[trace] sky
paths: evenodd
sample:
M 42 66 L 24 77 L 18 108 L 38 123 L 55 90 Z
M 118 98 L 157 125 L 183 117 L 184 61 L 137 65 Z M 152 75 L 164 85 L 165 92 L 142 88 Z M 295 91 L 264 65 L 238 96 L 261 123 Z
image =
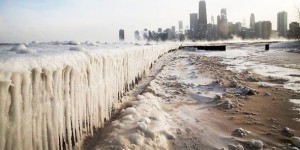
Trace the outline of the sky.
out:
M 134 30 L 140 30 L 147 29 L 156 31 L 160 27 L 164 29 L 175 25 L 178 30 L 178 21 L 182 19 L 185 29 L 189 24 L 189 13 L 198 13 L 199 0 L 0 0 L 0 43 L 7 42 L 53 41 L 62 40 L 113 42 L 118 40 L 118 33 L 119 29 L 125 29 L 125 39 L 131 42 L 134 38 Z M 300 21 L 296 7 L 300 7 L 300 0 L 206 0 L 208 20 L 210 22 L 211 15 L 215 17 L 220 13 L 221 8 L 227 8 L 228 22 L 245 22 L 249 27 L 250 18 L 250 14 L 254 12 L 256 21 L 271 20 L 273 25 L 273 30 L 277 29 L 277 13 L 281 11 L 288 11 L 288 22 Z

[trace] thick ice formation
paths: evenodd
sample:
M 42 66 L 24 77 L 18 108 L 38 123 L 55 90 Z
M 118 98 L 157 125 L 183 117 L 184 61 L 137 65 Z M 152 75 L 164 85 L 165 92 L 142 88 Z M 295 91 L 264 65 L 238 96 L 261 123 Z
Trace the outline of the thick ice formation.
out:
M 20 44 L 20 45 L 15 46 L 11 48 L 11 51 L 13 51 L 17 53 L 35 53 L 35 51 L 31 49 L 28 49 L 24 44 Z
M 103 140 L 104 145 L 97 145 L 97 148 L 102 149 L 169 149 L 168 140 L 170 139 L 174 139 L 174 135 L 169 131 L 170 127 L 168 121 L 170 114 L 166 113 L 161 107 L 159 101 L 161 101 L 161 98 L 157 97 L 150 93 L 144 93 L 144 95 L 140 95 L 136 102 L 132 102 L 131 106 L 121 112 L 121 118 L 118 119 L 112 122 L 113 130 L 106 136 L 107 138 Z
M 65 147 L 68 149 L 72 148 L 71 143 L 81 141 L 84 134 L 93 134 L 93 128 L 98 128 L 103 126 L 105 120 L 110 118 L 112 106 L 118 101 L 118 97 L 129 89 L 135 82 L 136 77 L 146 74 L 151 64 L 161 55 L 167 52 L 171 49 L 177 48 L 177 45 L 161 44 L 163 45 L 145 46 L 132 46 L 116 49 L 104 50 L 94 49 L 85 53 L 74 51 L 68 51 L 69 47 L 65 45 L 57 45 L 53 47 L 41 46 L 32 48 L 39 49 L 36 55 L 27 54 L 21 56 L 8 53 L 6 57 L 0 55 L 0 149 L 12 150 L 17 149 L 59 149 Z M 142 118 L 141 122 L 149 123 L 148 119 Z M 0 53 L 6 53 L 6 51 L 0 51 Z M 63 50 L 63 54 L 58 52 Z M 127 119 L 132 118 L 128 115 Z M 130 113 L 134 110 L 128 110 Z

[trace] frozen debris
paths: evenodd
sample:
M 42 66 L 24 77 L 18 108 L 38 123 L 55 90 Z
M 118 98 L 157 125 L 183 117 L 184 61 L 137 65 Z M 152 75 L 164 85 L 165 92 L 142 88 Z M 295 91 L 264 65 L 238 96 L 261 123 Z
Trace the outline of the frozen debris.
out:
M 224 105 L 222 106 L 226 109 L 232 109 L 234 107 L 233 103 L 229 100 L 225 100 L 222 105 Z
M 144 122 L 137 122 L 139 129 L 143 130 L 141 131 L 146 131 L 147 129 L 148 128 L 146 123 Z
M 244 150 L 244 147 L 241 145 L 240 144 L 236 145 L 231 144 L 229 145 L 228 146 L 228 150 Z
M 140 122 L 145 122 L 146 124 L 150 124 L 151 122 L 151 121 L 148 117 L 144 117 L 140 119 Z
M 183 131 L 179 128 L 177 128 L 176 131 L 177 134 L 181 134 L 182 132 Z
M 263 142 L 259 140 L 252 139 L 249 143 L 250 145 L 250 147 L 257 149 L 262 149 L 263 147 Z
M 221 100 L 222 99 L 222 95 L 218 94 L 214 97 L 215 102 L 216 101 Z
M 70 47 L 69 50 L 76 51 L 87 52 L 89 50 L 82 47 L 78 46 L 75 47 Z
M 282 134 L 288 137 L 292 137 L 296 134 L 294 134 L 294 130 L 291 129 L 287 127 L 286 127 L 282 130 Z
M 165 135 L 165 137 L 169 140 L 174 140 L 175 138 L 175 136 L 174 135 L 170 133 L 165 130 L 161 132 L 163 133 L 161 134 Z
M 145 99 L 146 98 L 142 95 L 138 95 L 137 98 L 138 101 Z
M 35 53 L 37 52 L 31 49 L 28 49 L 24 44 L 20 44 L 11 48 L 11 51 L 15 51 L 14 52 L 23 54 L 24 53 Z
M 244 87 L 240 90 L 242 90 L 243 95 L 255 95 L 256 94 L 256 90 L 249 87 Z
M 170 75 L 168 78 L 168 80 L 176 80 L 180 79 L 180 77 L 176 75 Z
M 249 132 L 241 128 L 237 128 L 239 129 L 235 129 L 232 133 L 232 136 L 241 137 L 242 137 L 246 136 Z
M 132 115 L 127 115 L 123 117 L 120 119 L 123 121 L 133 121 L 134 119 Z
M 238 81 L 237 83 L 236 79 L 232 78 L 230 82 L 229 87 L 234 87 L 232 88 L 239 86 Z
M 291 140 L 294 145 L 298 148 L 300 148 L 300 138 L 298 137 L 292 137 Z
M 271 94 L 267 92 L 263 95 L 266 96 L 271 96 Z
M 289 146 L 288 145 L 287 150 L 299 150 L 297 147 L 293 147 Z
M 133 107 L 130 107 L 126 108 L 124 111 L 124 108 L 121 112 L 121 116 L 125 116 L 131 114 L 136 113 L 136 109 Z
M 76 41 L 69 41 L 69 43 L 67 44 L 72 45 L 80 45 L 80 43 Z
M 257 78 L 251 75 L 250 75 L 246 77 L 246 81 L 254 82 L 258 82 L 261 81 Z

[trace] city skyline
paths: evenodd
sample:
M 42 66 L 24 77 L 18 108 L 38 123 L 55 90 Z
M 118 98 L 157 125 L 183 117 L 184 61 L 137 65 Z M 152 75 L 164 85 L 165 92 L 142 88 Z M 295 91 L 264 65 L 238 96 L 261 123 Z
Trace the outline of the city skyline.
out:
M 87 40 L 114 41 L 118 41 L 118 30 L 122 28 L 129 36 L 125 38 L 133 41 L 134 37 L 133 33 L 137 29 L 147 28 L 155 31 L 160 27 L 164 29 L 175 25 L 178 31 L 178 21 L 182 19 L 184 26 L 184 30 L 189 23 L 189 13 L 198 13 L 199 5 L 199 0 L 188 0 L 183 2 L 178 0 L 168 1 L 160 1 L 156 0 L 146 5 L 145 1 L 127 0 L 116 0 L 112 2 L 107 0 L 99 2 L 94 0 L 87 2 L 81 2 L 76 0 L 58 1 L 57 0 L 51 1 L 46 0 L 39 2 L 36 0 L 31 0 L 24 2 L 19 0 L 9 1 L 4 0 L 0 2 L 0 42 L 28 42 L 34 40 L 40 41 L 59 40 L 76 40 L 80 41 Z M 213 0 L 206 0 L 207 18 L 215 17 L 214 21 L 217 22 L 216 19 L 222 8 L 227 8 L 228 22 L 241 22 L 245 19 L 247 20 L 246 25 L 249 26 L 249 18 L 251 13 L 255 13 L 255 21 L 271 20 L 273 25 L 273 29 L 277 29 L 277 13 L 283 11 L 287 11 L 288 15 L 288 23 L 298 21 L 296 6 L 300 6 L 300 0 L 292 0 L 287 2 L 283 0 L 276 1 L 266 0 L 262 2 L 257 0 L 256 1 L 234 0 L 221 1 Z M 251 8 L 251 3 L 256 9 Z M 239 12 L 238 15 L 233 12 Z M 211 22 L 209 18 L 207 23 Z M 169 6 L 167 10 L 165 6 Z

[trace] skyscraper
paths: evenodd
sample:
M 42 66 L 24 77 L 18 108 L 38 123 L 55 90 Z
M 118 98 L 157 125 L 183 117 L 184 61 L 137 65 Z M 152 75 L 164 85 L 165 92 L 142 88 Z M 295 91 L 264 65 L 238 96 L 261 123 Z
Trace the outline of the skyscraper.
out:
M 179 21 L 179 31 L 183 31 L 183 21 Z
M 265 39 L 270 39 L 272 31 L 272 23 L 269 21 L 263 21 L 262 24 L 262 38 Z
M 201 0 L 199 3 L 199 15 L 198 13 L 199 17 L 199 34 L 201 35 L 199 35 L 201 39 L 206 37 L 207 27 L 207 19 L 206 6 L 206 2 L 203 0 Z
M 255 17 L 253 13 L 252 12 L 250 19 L 250 28 L 253 30 L 255 30 Z
M 293 22 L 289 24 L 289 38 L 294 39 L 298 39 L 300 34 L 300 30 L 299 23 L 297 22 Z
M 278 35 L 284 37 L 288 36 L 287 35 L 287 25 L 288 27 L 287 20 L 287 12 L 283 11 L 281 13 L 280 11 L 277 15 L 277 27 Z
M 227 39 L 228 37 L 228 32 L 227 17 L 227 13 L 225 8 L 223 9 L 221 9 L 221 15 L 218 15 L 217 19 L 218 33 L 218 34 L 220 38 Z
M 195 39 L 198 33 L 198 15 L 197 13 L 194 13 L 190 14 L 190 37 L 194 39 L 194 37 Z

